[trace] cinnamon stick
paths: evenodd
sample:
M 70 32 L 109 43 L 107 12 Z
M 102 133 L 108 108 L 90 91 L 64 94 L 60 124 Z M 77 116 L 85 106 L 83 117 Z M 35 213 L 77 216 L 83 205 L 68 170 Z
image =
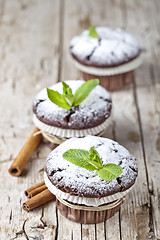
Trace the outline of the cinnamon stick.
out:
M 35 208 L 45 203 L 50 201 L 51 200 L 55 198 L 55 196 L 47 189 L 45 190 L 44 190 L 38 194 L 34 196 L 28 200 L 24 203 L 23 204 L 23 209 L 26 211 L 30 211 L 30 210 Z
M 29 198 L 33 198 L 32 197 L 38 194 L 44 190 L 48 188 L 46 186 L 44 182 L 44 181 L 40 183 L 39 183 L 34 186 L 32 186 L 32 187 L 27 189 L 26 191 L 25 189 L 25 193 L 24 191 L 25 195 Z
M 33 152 L 39 144 L 41 140 L 42 136 L 41 134 L 35 135 L 35 136 L 33 135 L 39 131 L 38 127 L 37 129 L 36 127 L 34 130 L 27 141 L 24 145 L 16 158 L 9 169 L 9 173 L 13 176 L 19 176 L 22 172 L 26 164 L 30 158 Z

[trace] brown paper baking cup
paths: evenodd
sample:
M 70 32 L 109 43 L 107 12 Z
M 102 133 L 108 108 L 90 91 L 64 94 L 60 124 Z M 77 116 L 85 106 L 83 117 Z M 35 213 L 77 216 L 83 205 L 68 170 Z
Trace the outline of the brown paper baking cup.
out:
M 114 205 L 116 206 L 105 210 L 99 210 L 101 211 L 95 210 L 94 210 L 95 208 L 93 206 L 93 210 L 86 210 L 77 209 L 73 208 L 73 206 L 77 207 L 77 206 L 79 207 L 80 205 L 71 203 L 72 207 L 67 206 L 64 204 L 58 199 L 56 199 L 56 203 L 57 207 L 63 216 L 70 220 L 78 223 L 87 224 L 91 224 L 100 223 L 105 221 L 110 218 L 116 213 L 119 211 L 123 199 L 116 204 Z M 110 203 L 113 204 L 117 202 L 117 201 Z M 82 205 L 81 205 L 81 208 L 86 207 Z M 106 204 L 106 206 L 109 205 L 111 204 Z M 99 208 L 98 206 L 97 209 Z M 89 208 L 91 209 L 91 207 Z M 103 206 L 102 207 L 103 209 Z
M 50 141 L 53 142 L 53 141 L 58 144 L 64 141 L 69 138 L 74 137 L 83 137 L 89 135 L 93 135 L 98 136 L 103 134 L 103 130 L 104 132 L 111 124 L 112 123 L 110 115 L 103 123 L 95 127 L 86 129 L 79 130 L 73 129 L 65 129 L 52 126 L 46 124 L 41 121 L 37 118 L 35 114 L 33 116 L 33 121 L 34 125 L 38 127 L 40 130 L 39 134 L 40 133 Z
M 134 71 L 130 71 L 128 72 L 115 75 L 107 76 L 102 76 L 90 74 L 83 72 L 82 72 L 84 80 L 86 81 L 91 79 L 98 78 L 100 82 L 100 86 L 101 85 L 106 89 L 109 91 L 116 91 L 121 89 L 125 86 L 133 82 L 134 76 Z

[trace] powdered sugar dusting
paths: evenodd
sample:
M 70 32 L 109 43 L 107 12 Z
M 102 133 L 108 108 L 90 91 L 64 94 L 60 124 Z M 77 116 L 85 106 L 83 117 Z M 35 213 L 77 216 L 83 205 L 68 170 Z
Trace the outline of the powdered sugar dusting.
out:
M 83 64 L 90 66 L 101 67 L 108 67 L 117 66 L 121 64 L 125 63 L 133 59 L 139 55 L 140 51 L 140 47 L 138 43 L 135 38 L 131 35 L 125 32 L 121 29 L 113 29 L 105 27 L 97 27 L 96 30 L 100 39 L 92 38 L 87 35 L 89 34 L 88 30 L 84 31 L 81 35 L 73 38 L 70 43 L 70 49 L 72 54 L 77 60 Z
M 98 86 L 94 88 L 87 98 L 78 106 L 71 109 L 73 110 L 66 110 L 57 106 L 57 105 L 51 102 L 48 98 L 46 89 L 43 89 L 35 98 L 33 104 L 33 109 L 38 119 L 43 122 L 52 126 L 73 129 L 84 129 L 91 128 L 97 126 L 103 122 L 109 117 L 111 108 L 111 99 L 109 93 L 102 87 L 98 85 Z M 65 82 L 72 88 L 73 95 L 79 87 L 84 83 L 84 81 L 78 80 L 71 80 Z M 63 91 L 62 83 L 61 82 L 54 85 L 49 88 L 60 92 L 58 93 L 62 93 Z
M 46 164 L 46 171 L 49 178 L 52 183 L 59 189 L 72 195 L 75 195 L 83 197 L 102 197 L 111 195 L 118 192 L 125 191 L 134 184 L 137 174 L 137 165 L 135 159 L 125 148 L 121 146 L 116 142 L 106 138 L 97 137 L 93 136 L 88 136 L 83 138 L 73 138 L 65 142 L 52 151 L 48 157 Z M 70 149 L 80 149 L 89 150 L 91 146 L 95 146 L 101 158 L 103 165 L 110 163 L 114 163 L 120 165 L 123 169 L 122 174 L 116 179 L 110 182 L 100 179 L 97 174 L 93 172 L 77 166 L 64 159 L 62 156 L 64 152 Z

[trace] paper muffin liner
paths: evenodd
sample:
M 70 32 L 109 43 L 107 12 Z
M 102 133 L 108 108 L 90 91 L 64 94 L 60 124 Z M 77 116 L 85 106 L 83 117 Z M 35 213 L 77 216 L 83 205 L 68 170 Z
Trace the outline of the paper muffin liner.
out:
M 42 132 L 46 132 L 63 138 L 63 137 L 67 138 L 76 137 L 83 137 L 89 135 L 97 135 L 103 131 L 108 127 L 110 126 L 112 121 L 111 122 L 111 117 L 109 117 L 101 124 L 95 127 L 86 129 L 79 130 L 71 129 L 65 129 L 52 126 L 46 124 L 41 121 L 37 118 L 35 114 L 33 116 L 33 122 L 35 126 L 39 128 Z
M 76 205 L 72 204 L 72 207 L 69 207 L 64 204 L 58 199 L 56 199 L 56 205 L 59 210 L 63 216 L 72 221 L 83 224 L 91 224 L 100 223 L 105 221 L 112 217 L 116 213 L 119 211 L 121 204 L 123 201 L 123 200 L 119 202 L 119 204 L 114 207 L 114 206 L 110 209 L 102 210 L 98 211 L 90 210 L 83 210 L 84 205 L 82 208 L 82 210 L 74 209 L 73 206 L 75 207 L 76 206 L 77 208 L 77 203 Z
M 132 83 L 134 78 L 134 71 L 130 71 L 130 72 L 123 73 L 115 75 L 107 76 L 101 76 L 90 74 L 83 72 L 82 72 L 84 80 L 86 81 L 91 79 L 98 78 L 100 82 L 100 86 L 101 85 L 106 89 L 110 91 L 114 91 L 119 90 L 130 83 Z
M 128 72 L 133 70 L 137 68 L 142 62 L 142 54 L 139 55 L 139 56 L 132 60 L 127 63 L 125 63 L 121 65 L 114 67 L 102 68 L 87 66 L 82 64 L 77 61 L 72 57 L 73 62 L 77 68 L 83 72 L 90 74 L 96 75 L 99 76 L 110 76 L 119 74 Z
M 110 203 L 117 200 L 122 198 L 130 191 L 132 187 L 127 190 L 123 192 L 119 192 L 115 194 L 108 196 L 100 198 L 94 198 L 80 197 L 71 195 L 60 190 L 53 185 L 49 179 L 45 171 L 44 173 L 44 180 L 46 185 L 50 192 L 60 199 L 64 199 L 72 203 L 82 205 L 97 207 L 102 205 L 105 204 Z

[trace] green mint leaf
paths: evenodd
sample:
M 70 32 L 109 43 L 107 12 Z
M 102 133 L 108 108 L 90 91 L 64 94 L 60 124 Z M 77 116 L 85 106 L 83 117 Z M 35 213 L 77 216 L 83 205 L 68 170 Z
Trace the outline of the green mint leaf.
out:
M 65 98 L 69 105 L 72 106 L 73 106 L 73 104 L 74 96 L 69 94 L 64 96 L 66 97 Z
M 71 149 L 67 151 L 63 154 L 63 158 L 80 167 L 84 168 L 88 170 L 95 171 L 101 179 L 108 181 L 111 181 L 116 178 L 122 173 L 123 169 L 121 166 L 111 163 L 107 164 L 103 166 L 99 155 L 94 146 L 90 148 L 89 152 L 85 150 L 81 149 Z
M 98 169 L 96 168 L 91 164 L 88 161 L 89 152 L 85 150 L 79 149 L 71 149 L 69 150 L 64 153 L 63 154 L 63 158 L 64 158 L 74 164 L 80 167 L 84 168 L 88 170 L 92 170 L 93 171 Z
M 88 159 L 89 157 L 89 162 L 97 168 L 100 169 L 103 167 L 102 164 L 99 154 L 96 150 L 94 146 L 90 148 L 89 152 L 89 156 Z
M 93 25 L 92 24 L 89 28 L 89 36 L 93 38 L 98 38 L 98 35 L 95 29 L 95 26 Z
M 72 89 L 68 86 L 70 85 L 68 85 L 64 82 L 62 82 L 63 86 L 63 94 L 66 100 L 71 107 L 73 104 L 74 97 L 72 93 Z
M 70 105 L 68 104 L 64 96 L 59 93 L 56 91 L 52 90 L 48 88 L 47 89 L 47 94 L 49 99 L 54 103 L 60 107 L 68 110 L 71 109 Z
M 103 179 L 103 180 L 110 181 L 111 181 L 116 178 L 121 174 L 123 170 L 121 166 L 114 164 L 111 163 L 107 164 L 101 169 L 97 172 L 99 177 Z
M 70 85 L 68 85 L 64 82 L 62 80 L 63 88 L 63 93 L 64 95 L 71 94 L 72 94 L 72 89 L 68 86 Z
M 99 84 L 99 80 L 97 79 L 94 79 L 87 81 L 78 88 L 74 95 L 74 100 L 73 104 L 74 106 L 78 106 L 83 100 L 84 102 L 84 99 L 86 99 L 90 92 Z

